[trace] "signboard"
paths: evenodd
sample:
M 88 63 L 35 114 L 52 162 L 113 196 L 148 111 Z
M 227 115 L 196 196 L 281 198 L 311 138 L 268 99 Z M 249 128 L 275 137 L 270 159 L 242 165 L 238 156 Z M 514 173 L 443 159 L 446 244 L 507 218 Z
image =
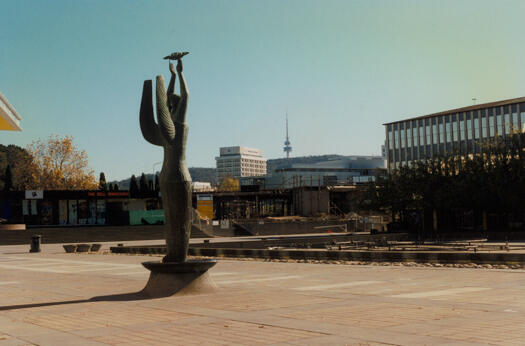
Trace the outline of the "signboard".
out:
M 43 190 L 26 190 L 25 193 L 25 199 L 43 199 Z
M 206 218 L 209 219 L 213 219 L 214 212 L 213 205 L 213 196 L 208 194 L 207 195 L 203 195 L 199 194 L 198 196 L 197 194 L 197 210 L 201 216 Z
M 88 193 L 88 197 L 129 197 L 129 192 L 127 191 L 107 191 L 109 192 L 101 191 L 91 191 L 89 192 Z

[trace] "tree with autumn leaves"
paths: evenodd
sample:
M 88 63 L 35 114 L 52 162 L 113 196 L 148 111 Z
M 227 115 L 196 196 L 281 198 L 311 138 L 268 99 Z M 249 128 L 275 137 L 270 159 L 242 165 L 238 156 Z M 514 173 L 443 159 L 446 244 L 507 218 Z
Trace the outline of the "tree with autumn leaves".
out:
M 225 177 L 224 177 L 219 186 L 219 190 L 222 191 L 240 191 L 240 186 L 239 179 L 234 178 L 227 176 Z
M 32 159 L 28 152 L 24 149 L 18 146 L 10 144 L 6 146 L 0 144 L 0 191 L 19 190 L 25 189 L 31 182 L 32 174 L 30 170 Z
M 88 157 L 86 152 L 75 147 L 72 136 L 63 136 L 53 135 L 44 141 L 39 139 L 28 146 L 27 151 L 32 157 L 31 166 L 29 170 L 31 174 L 31 180 L 25 188 L 29 189 L 56 190 L 95 190 L 99 187 L 93 171 L 88 167 Z

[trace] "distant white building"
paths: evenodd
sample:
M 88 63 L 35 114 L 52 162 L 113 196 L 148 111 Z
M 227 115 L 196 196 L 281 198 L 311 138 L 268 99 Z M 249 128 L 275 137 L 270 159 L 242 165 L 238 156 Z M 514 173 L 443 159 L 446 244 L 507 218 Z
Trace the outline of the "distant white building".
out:
M 225 177 L 238 178 L 249 176 L 263 176 L 267 174 L 266 160 L 262 155 L 262 151 L 259 149 L 243 147 L 244 146 L 220 147 L 220 156 L 216 158 L 217 177 L 219 184 Z
M 261 186 L 261 189 L 287 189 L 297 187 L 310 187 L 361 184 L 376 180 L 377 176 L 382 173 L 381 168 L 384 168 L 384 159 L 380 156 L 360 156 L 354 155 L 326 161 L 308 164 L 292 164 L 291 166 L 280 168 L 268 174 L 265 178 L 249 177 L 240 179 L 241 188 L 244 186 L 257 185 Z
M 192 182 L 192 190 L 195 192 L 203 192 L 212 191 L 211 183 L 207 182 Z

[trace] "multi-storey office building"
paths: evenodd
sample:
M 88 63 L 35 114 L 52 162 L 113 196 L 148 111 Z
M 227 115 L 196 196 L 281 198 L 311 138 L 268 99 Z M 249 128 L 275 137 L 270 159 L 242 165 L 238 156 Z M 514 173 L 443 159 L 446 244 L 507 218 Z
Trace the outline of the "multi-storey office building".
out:
M 385 162 L 381 156 L 347 156 L 339 159 L 307 164 L 293 164 L 288 167 L 283 167 L 271 172 L 265 177 L 244 177 L 240 179 L 241 190 L 244 187 L 257 185 L 261 189 L 288 189 L 307 186 L 312 187 L 343 185 L 353 185 L 375 181 L 377 176 L 383 172 Z
M 262 155 L 262 151 L 259 149 L 243 147 L 244 146 L 236 146 L 232 147 L 226 147 L 220 148 L 220 156 L 216 158 L 217 178 L 219 183 L 226 177 L 239 178 L 249 176 L 259 176 L 266 175 L 267 171 L 266 164 L 266 160 Z
M 467 155 L 481 153 L 483 149 L 483 144 L 496 137 L 507 137 L 514 133 L 525 131 L 525 97 L 470 106 L 417 117 L 385 124 L 387 152 L 387 166 L 390 171 L 403 165 L 409 165 L 414 162 L 428 159 L 436 156 Z

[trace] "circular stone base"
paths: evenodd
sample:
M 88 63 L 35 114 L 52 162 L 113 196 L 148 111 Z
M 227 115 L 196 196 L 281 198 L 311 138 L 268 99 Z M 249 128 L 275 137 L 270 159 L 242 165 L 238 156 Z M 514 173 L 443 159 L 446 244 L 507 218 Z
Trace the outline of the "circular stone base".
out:
M 150 297 L 165 297 L 175 295 L 184 295 L 208 293 L 212 292 L 217 288 L 206 271 L 216 264 L 216 260 L 191 260 L 184 262 L 142 262 L 143 266 L 150 270 L 150 276 L 148 282 L 145 287 L 140 293 Z

